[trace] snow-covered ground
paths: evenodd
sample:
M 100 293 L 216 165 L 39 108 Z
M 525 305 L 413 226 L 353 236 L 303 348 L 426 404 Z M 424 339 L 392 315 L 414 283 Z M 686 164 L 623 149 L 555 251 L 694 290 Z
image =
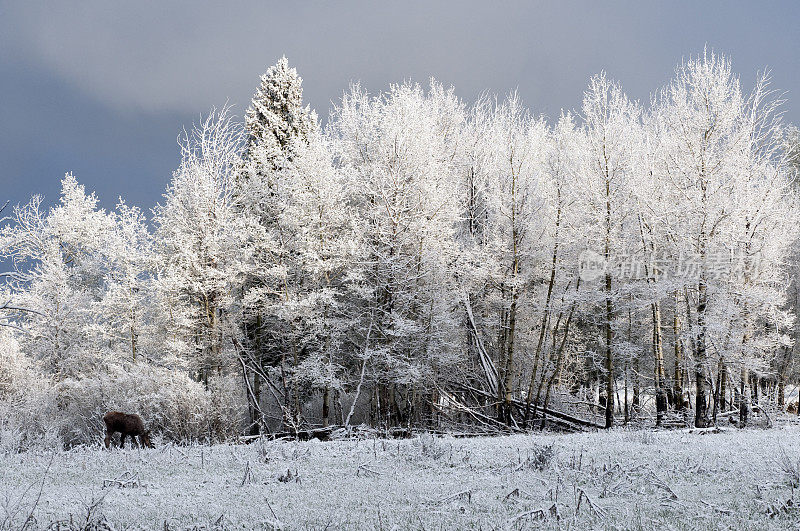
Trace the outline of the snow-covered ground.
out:
M 619 431 L 564 435 L 543 435 L 466 439 L 424 436 L 408 440 L 370 440 L 325 442 L 261 441 L 252 444 L 182 447 L 168 445 L 152 450 L 102 450 L 98 447 L 58 452 L 0 453 L 0 529 L 21 529 L 27 520 L 30 528 L 73 528 L 152 529 L 373 528 L 391 529 L 626 528 L 640 529 L 800 528 L 800 511 L 794 493 L 800 481 L 800 426 L 786 426 L 767 430 L 728 430 L 721 433 L 678 431 Z

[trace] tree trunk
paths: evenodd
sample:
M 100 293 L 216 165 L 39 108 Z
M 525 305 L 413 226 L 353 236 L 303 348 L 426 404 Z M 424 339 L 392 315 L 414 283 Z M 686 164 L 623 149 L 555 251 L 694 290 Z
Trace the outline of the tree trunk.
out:
M 661 326 L 661 317 L 660 304 L 657 302 L 652 304 L 653 330 L 654 373 L 656 410 L 657 412 L 656 421 L 656 425 L 662 425 L 663 417 L 667 410 L 667 396 L 665 382 L 665 376 L 663 354 L 663 344 Z
M 544 401 L 543 409 L 543 417 L 542 426 L 544 429 L 545 423 L 546 413 L 544 413 L 548 408 L 551 390 L 558 374 L 560 373 L 563 360 L 563 355 L 566 343 L 568 338 L 571 321 L 573 316 L 576 304 L 573 302 L 570 309 L 565 325 L 562 339 L 557 352 L 554 370 L 548 380 Z M 580 285 L 580 278 L 578 278 L 576 285 L 576 292 Z
M 515 285 L 512 288 L 512 296 L 511 305 L 509 313 L 509 329 L 508 334 L 504 389 L 503 401 L 504 417 L 503 422 L 511 426 L 511 417 L 513 393 L 514 353 L 514 343 L 516 327 L 516 320 L 518 292 Z
M 606 294 L 605 301 L 605 347 L 606 395 L 605 428 L 613 428 L 614 418 L 614 406 L 613 393 L 614 373 L 612 339 L 613 308 L 612 301 L 612 281 L 610 269 L 611 265 L 611 233 L 612 229 L 611 214 L 611 206 L 610 177 L 608 173 L 608 162 L 606 159 L 605 172 L 605 189 L 606 203 L 604 259 L 606 264 L 605 283 L 605 290 Z
M 629 397 L 628 389 L 629 385 L 629 364 L 626 362 L 624 370 L 624 387 L 625 385 L 624 394 L 624 424 L 627 425 L 630 420 Z
M 322 402 L 322 417 L 323 427 L 329 427 L 330 403 L 330 389 L 326 385 L 323 391 Z
M 548 294 L 546 300 L 544 313 L 542 319 L 539 337 L 533 357 L 533 365 L 531 371 L 530 379 L 526 397 L 526 405 L 523 424 L 526 428 L 530 419 L 531 405 L 532 403 L 536 377 L 539 371 L 539 361 L 543 346 L 547 329 L 547 323 L 549 316 L 550 297 L 554 278 L 555 270 L 553 270 L 551 276 L 551 282 L 548 289 Z M 542 370 L 544 372 L 544 363 Z
M 497 367 L 501 370 L 505 370 L 506 366 L 507 347 L 506 347 L 508 324 L 507 325 L 508 312 L 505 308 L 501 308 L 499 315 L 499 324 L 497 348 Z M 505 388 L 506 374 L 501 372 L 497 382 L 498 386 L 497 393 L 498 398 L 497 411 L 497 417 L 500 422 L 506 422 L 506 415 L 504 405 Z M 500 288 L 501 296 L 501 300 L 505 301 L 506 292 L 505 285 L 501 284 Z
M 697 313 L 698 331 L 696 339 L 695 382 L 696 391 L 695 402 L 695 427 L 702 428 L 709 426 L 708 411 L 708 393 L 706 385 L 706 323 L 707 289 L 706 285 L 705 274 L 701 272 L 701 276 L 698 287 L 698 300 Z M 704 257 L 701 253 L 701 261 L 704 261 Z
M 682 343 L 680 337 L 680 327 L 681 327 L 679 315 L 679 298 L 677 290 L 674 295 L 674 304 L 675 302 L 673 325 L 674 347 L 674 386 L 673 391 L 675 404 L 677 410 L 681 411 L 685 410 L 684 402 L 683 381 L 683 364 L 684 366 Z
M 251 409 L 251 426 L 250 435 L 258 435 L 260 432 L 260 425 L 262 424 L 263 420 L 258 410 L 261 406 L 261 379 L 257 372 L 254 371 L 253 376 L 253 399 L 257 406 Z
M 639 361 L 638 357 L 634 357 L 633 362 L 633 392 L 631 408 L 631 418 L 637 418 L 640 411 L 640 391 L 639 368 Z
M 713 390 L 713 404 L 711 420 L 714 425 L 717 423 L 717 415 L 721 410 L 721 404 L 724 403 L 724 389 L 725 365 L 721 356 L 718 362 L 716 383 Z
M 747 368 L 743 366 L 741 370 L 740 381 L 741 386 L 739 398 L 739 427 L 745 427 L 749 421 L 750 403 L 750 396 L 748 386 L 749 376 Z
M 719 384 L 719 411 L 724 413 L 727 409 L 726 404 L 726 388 L 728 376 L 727 371 L 727 366 L 722 358 L 720 359 L 719 374 L 720 383 Z
M 654 363 L 654 386 L 656 410 L 656 425 L 660 427 L 668 406 L 668 396 L 666 385 L 663 350 L 663 338 L 661 324 L 661 311 L 660 304 L 657 300 L 651 304 L 651 308 L 653 325 L 652 344 Z M 648 259 L 645 263 L 645 276 L 648 284 L 655 283 L 657 279 L 657 270 L 649 263 L 653 250 L 652 242 L 648 244 L 645 234 L 645 223 L 641 212 L 638 217 L 641 241 L 644 254 Z
M 542 367 L 541 376 L 535 398 L 532 412 L 534 417 L 537 415 L 537 409 L 542 397 L 542 393 L 545 389 L 548 377 L 547 373 L 548 365 L 543 363 Z M 558 331 L 564 313 L 560 311 L 558 317 L 552 331 L 552 344 L 550 350 L 549 362 L 554 362 L 556 356 L 557 358 L 557 347 Z M 550 376 L 554 378 L 556 373 L 554 369 Z M 552 363 L 555 369 L 556 364 Z
M 756 374 L 751 375 L 751 392 L 752 400 L 751 404 L 754 406 L 758 406 L 760 400 L 759 397 L 760 385 L 759 387 L 760 377 Z
M 536 349 L 534 353 L 534 361 L 526 399 L 526 405 L 523 425 L 527 428 L 529 417 L 530 409 L 534 388 L 534 384 L 538 367 L 539 356 L 544 342 L 550 314 L 550 306 L 556 274 L 559 242 L 558 238 L 561 215 L 561 206 L 560 204 L 561 192 L 560 186 L 557 190 L 558 206 L 556 214 L 555 231 L 555 242 L 553 248 L 550 278 L 544 307 L 539 336 Z
M 614 373 L 612 343 L 612 327 L 613 311 L 611 297 L 611 276 L 608 272 L 605 276 L 606 298 L 606 311 L 605 334 L 606 346 L 605 344 L 606 357 L 605 361 L 606 383 L 606 395 L 605 428 L 609 428 L 613 427 L 614 419 L 614 408 L 613 391 Z

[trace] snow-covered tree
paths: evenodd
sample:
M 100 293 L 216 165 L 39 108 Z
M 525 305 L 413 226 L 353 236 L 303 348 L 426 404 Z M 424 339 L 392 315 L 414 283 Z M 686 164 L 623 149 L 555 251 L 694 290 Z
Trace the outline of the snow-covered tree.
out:
M 547 128 L 543 120 L 532 118 L 515 94 L 500 104 L 482 100 L 472 117 L 471 130 L 478 138 L 474 157 L 479 162 L 468 169 L 470 201 L 480 203 L 480 215 L 475 217 L 473 212 L 468 214 L 474 221 L 479 240 L 466 241 L 478 255 L 477 268 L 468 274 L 480 279 L 476 287 L 488 305 L 487 310 L 497 314 L 497 324 L 492 327 L 495 333 L 484 341 L 493 351 L 498 374 L 496 391 L 503 401 L 498 411 L 499 420 L 511 425 L 511 402 L 516 392 L 516 376 L 521 366 L 519 352 L 531 349 L 532 334 L 525 333 L 533 327 L 527 322 L 535 302 L 528 288 L 543 277 L 544 256 L 552 250 L 540 236 L 552 226 L 550 217 L 557 212 L 548 208 L 548 174 L 545 165 L 549 146 Z M 541 351 L 541 347 L 534 352 L 534 367 Z
M 290 68 L 285 55 L 261 77 L 260 84 L 247 110 L 245 118 L 245 128 L 248 135 L 244 158 L 250 166 L 247 171 L 270 171 L 283 168 L 295 158 L 297 152 L 315 131 L 317 119 L 315 113 L 307 106 L 303 106 L 302 78 L 298 75 L 295 68 Z
M 118 345 L 118 352 L 127 351 L 129 361 L 136 361 L 139 355 L 160 355 L 157 351 L 162 347 L 149 340 L 154 337 L 146 331 L 151 324 L 153 309 L 150 305 L 152 270 L 153 265 L 152 238 L 147 227 L 143 213 L 136 207 L 130 207 L 121 200 L 112 214 L 115 224 L 106 248 L 109 259 L 105 282 L 105 292 L 101 303 L 103 312 L 108 318 L 106 332 L 110 343 Z
M 113 355 L 103 339 L 108 320 L 100 309 L 105 289 L 105 276 L 108 269 L 107 245 L 114 228 L 113 218 L 97 207 L 97 199 L 94 194 L 87 195 L 84 189 L 70 173 L 62 180 L 62 192 L 59 204 L 45 212 L 41 209 L 41 197 L 35 197 L 26 206 L 14 208 L 12 223 L 3 228 L 1 246 L 3 255 L 11 259 L 15 269 L 11 279 L 11 286 L 16 292 L 19 306 L 36 311 L 20 316 L 28 333 L 23 336 L 23 348 L 33 357 L 42 361 L 45 368 L 56 375 L 64 376 L 84 373 L 112 359 Z
M 614 420 L 614 382 L 616 378 L 614 328 L 617 315 L 615 308 L 624 295 L 619 285 L 614 286 L 614 274 L 619 258 L 628 254 L 632 221 L 630 211 L 631 188 L 635 185 L 633 167 L 637 147 L 640 142 L 639 121 L 640 108 L 626 97 L 619 85 L 609 80 L 603 73 L 592 78 L 585 94 L 582 109 L 586 139 L 586 148 L 584 152 L 581 188 L 582 207 L 587 214 L 586 233 L 587 248 L 602 256 L 606 266 L 598 292 L 602 291 L 602 317 L 603 336 L 602 340 L 604 389 L 601 395 L 605 400 L 605 426 L 612 427 Z
M 296 224 L 302 219 L 308 221 L 307 217 L 293 218 L 290 213 L 301 216 L 296 201 L 298 192 L 313 190 L 311 194 L 321 191 L 319 184 L 335 175 L 323 144 L 315 113 L 302 103 L 302 80 L 284 56 L 265 73 L 245 117 L 246 143 L 235 190 L 237 209 L 249 219 L 252 253 L 241 289 L 245 315 L 244 330 L 254 366 L 253 382 L 256 401 L 260 401 L 260 390 L 265 367 L 277 369 L 284 397 L 284 421 L 291 410 L 292 423 L 296 425 L 300 417 L 300 392 L 295 374 L 304 351 L 299 342 L 300 331 L 294 318 L 287 313 L 287 303 L 295 304 L 291 294 L 299 294 L 304 277 L 302 258 L 303 239 Z
M 336 137 L 336 154 L 353 195 L 365 254 L 363 261 L 352 268 L 366 300 L 357 333 L 362 338 L 370 337 L 370 344 L 361 347 L 370 353 L 369 363 L 374 372 L 379 419 L 390 424 L 411 421 L 416 393 L 429 393 L 438 373 L 454 362 L 457 355 L 453 343 L 458 295 L 452 282 L 451 265 L 455 263 L 454 231 L 458 215 L 449 131 L 451 120 L 446 103 L 453 96 L 436 85 L 426 94 L 418 84 L 393 85 L 388 93 L 372 97 L 355 85 L 334 113 L 332 129 Z
M 184 135 L 181 145 L 182 160 L 164 196 L 164 202 L 154 209 L 156 229 L 155 243 L 158 256 L 156 288 L 161 294 L 162 308 L 168 310 L 159 317 L 168 321 L 164 327 L 167 336 L 171 338 L 172 354 L 188 367 L 198 379 L 208 383 L 209 376 L 230 366 L 229 345 L 226 341 L 226 323 L 222 320 L 225 314 L 232 311 L 234 288 L 237 284 L 241 261 L 247 260 L 242 239 L 247 237 L 246 223 L 234 205 L 234 186 L 240 164 L 241 130 L 225 109 L 209 114 L 202 122 Z
M 297 151 L 292 166 L 290 200 L 278 220 L 283 232 L 293 234 L 291 284 L 279 313 L 283 320 L 291 325 L 290 340 L 304 355 L 296 368 L 295 378 L 322 392 L 322 422 L 327 426 L 330 422 L 332 394 L 337 396 L 343 387 L 344 370 L 351 360 L 345 350 L 347 337 L 352 317 L 351 304 L 353 297 L 348 272 L 357 253 L 358 237 L 349 207 L 349 193 L 341 173 L 334 166 L 328 144 L 319 130 L 309 133 L 309 143 Z
M 712 53 L 705 53 L 681 65 L 673 82 L 663 91 L 659 111 L 664 129 L 662 178 L 671 198 L 664 203 L 680 205 L 664 217 L 673 247 L 672 255 L 697 268 L 695 284 L 686 286 L 687 296 L 694 306 L 691 322 L 695 385 L 695 425 L 702 426 L 709 424 L 710 391 L 713 387 L 712 369 L 716 365 L 721 375 L 730 360 L 740 366 L 741 403 L 742 421 L 746 420 L 748 385 L 748 369 L 752 368 L 754 343 L 765 321 L 780 330 L 786 321 L 776 313 L 785 295 L 780 279 L 785 270 L 778 255 L 785 256 L 796 235 L 792 229 L 791 205 L 793 200 L 784 166 L 775 158 L 778 123 L 773 117 L 777 102 L 770 100 L 765 81 L 760 81 L 750 95 L 743 94 L 738 78 L 731 72 L 730 60 Z M 713 365 L 709 350 L 717 357 L 718 363 Z M 739 353 L 727 361 L 733 352 Z

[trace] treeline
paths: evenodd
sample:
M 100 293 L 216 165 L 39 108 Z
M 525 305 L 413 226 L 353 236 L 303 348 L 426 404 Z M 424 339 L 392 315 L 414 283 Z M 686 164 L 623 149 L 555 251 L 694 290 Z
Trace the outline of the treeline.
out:
M 552 124 L 528 111 L 515 94 L 501 100 L 487 97 L 468 105 L 440 83 L 395 85 L 375 96 L 355 84 L 333 109 L 325 127 L 302 100 L 301 79 L 284 58 L 266 72 L 241 124 L 225 109 L 213 112 L 181 138 L 181 162 L 152 217 L 122 201 L 113 212 L 104 212 L 70 173 L 64 178 L 60 203 L 45 211 L 40 196 L 9 211 L 0 231 L 0 254 L 7 262 L 0 354 L 0 423 L 18 445 L 47 433 L 69 444 L 95 439 L 104 409 L 136 409 L 166 438 L 221 439 L 241 433 L 363 423 L 378 427 L 454 427 L 466 424 L 487 429 L 524 429 L 545 413 L 555 423 L 579 428 L 580 417 L 597 414 L 605 427 L 632 420 L 679 421 L 705 427 L 734 407 L 742 424 L 759 398 L 783 406 L 786 385 L 795 383 L 793 347 L 797 293 L 797 130 L 781 126 L 779 103 L 763 75 L 746 94 L 726 58 L 705 53 L 678 66 L 675 77 L 645 105 L 631 100 L 603 74 L 591 78 L 579 113 L 565 112 Z

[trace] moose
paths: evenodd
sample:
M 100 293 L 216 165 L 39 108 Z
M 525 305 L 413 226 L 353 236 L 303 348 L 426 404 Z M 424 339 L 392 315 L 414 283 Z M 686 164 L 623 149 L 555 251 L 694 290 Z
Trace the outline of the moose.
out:
M 117 411 L 110 411 L 104 415 L 103 420 L 106 426 L 106 436 L 104 440 L 106 449 L 110 448 L 111 438 L 115 432 L 121 432 L 121 437 L 120 448 L 124 447 L 124 443 L 127 436 L 131 436 L 132 441 L 131 445 L 135 444 L 137 435 L 142 446 L 154 448 L 149 435 L 151 431 L 145 430 L 143 420 L 139 415 L 133 414 L 128 414 Z

